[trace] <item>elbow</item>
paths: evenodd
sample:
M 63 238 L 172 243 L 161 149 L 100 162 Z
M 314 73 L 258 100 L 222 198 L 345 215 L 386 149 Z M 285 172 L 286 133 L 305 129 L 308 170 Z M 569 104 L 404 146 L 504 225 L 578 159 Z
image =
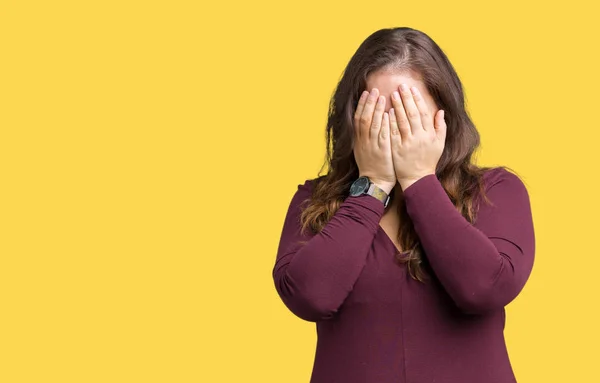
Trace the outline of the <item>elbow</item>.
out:
M 274 278 L 275 283 L 275 287 L 282 301 L 291 312 L 298 317 L 306 321 L 315 322 L 332 318 L 337 311 L 338 307 L 333 303 L 331 298 L 319 293 L 320 292 L 304 288 L 300 288 L 284 275 Z
M 303 320 L 311 322 L 316 322 L 332 318 L 336 311 L 335 309 L 332 309 L 328 302 L 320 301 L 316 299 L 312 299 L 306 296 L 297 293 L 296 295 L 287 297 L 282 299 L 285 304 L 292 313 Z
M 504 308 L 507 303 L 507 299 L 504 299 L 488 290 L 489 291 L 473 291 L 469 293 L 466 292 L 452 298 L 458 308 L 465 314 L 482 314 Z
M 466 280 L 455 288 L 451 296 L 455 303 L 462 312 L 469 314 L 483 314 L 488 312 L 500 310 L 514 300 L 523 289 L 530 275 L 532 267 L 532 261 L 525 263 L 523 262 L 515 265 L 511 262 L 502 262 L 500 268 L 492 275 L 486 275 L 480 274 L 478 278 L 474 278 Z
M 507 305 L 514 300 L 522 289 L 524 283 L 519 283 L 513 279 L 504 283 L 490 283 L 484 286 L 465 288 L 458 293 L 453 294 L 452 298 L 456 305 L 463 313 L 470 314 L 482 314 L 503 309 Z

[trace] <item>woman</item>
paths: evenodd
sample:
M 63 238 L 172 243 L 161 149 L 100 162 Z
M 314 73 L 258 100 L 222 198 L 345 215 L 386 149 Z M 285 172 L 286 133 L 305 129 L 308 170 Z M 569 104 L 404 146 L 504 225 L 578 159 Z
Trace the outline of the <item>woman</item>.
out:
M 456 72 L 439 46 L 422 32 L 409 28 L 380 29 L 366 39 L 351 59 L 332 99 L 327 129 L 328 174 L 299 183 L 283 225 L 273 276 L 277 292 L 287 307 L 298 317 L 316 323 L 318 338 L 311 383 L 424 383 L 501 383 L 516 382 L 504 340 L 505 306 L 521 292 L 533 268 L 535 242 L 529 195 L 521 179 L 505 167 L 479 167 L 470 162 L 481 139 L 465 108 L 462 86 Z

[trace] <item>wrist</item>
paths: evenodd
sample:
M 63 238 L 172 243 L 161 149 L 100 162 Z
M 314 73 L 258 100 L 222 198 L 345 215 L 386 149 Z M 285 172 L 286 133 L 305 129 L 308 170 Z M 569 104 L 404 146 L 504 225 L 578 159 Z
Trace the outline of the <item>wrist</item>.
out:
M 386 194 L 390 195 L 390 194 L 396 183 L 384 182 L 376 180 L 371 179 L 371 182 L 376 186 L 383 190 Z
M 398 183 L 400 184 L 402 191 L 403 191 L 422 178 L 431 175 L 435 175 L 435 172 L 430 172 L 417 177 L 405 178 L 398 179 Z
M 397 180 L 391 181 L 382 180 L 377 178 L 372 177 L 366 174 L 359 173 L 359 177 L 363 176 L 369 178 L 370 182 L 384 191 L 389 195 L 392 190 L 396 184 Z

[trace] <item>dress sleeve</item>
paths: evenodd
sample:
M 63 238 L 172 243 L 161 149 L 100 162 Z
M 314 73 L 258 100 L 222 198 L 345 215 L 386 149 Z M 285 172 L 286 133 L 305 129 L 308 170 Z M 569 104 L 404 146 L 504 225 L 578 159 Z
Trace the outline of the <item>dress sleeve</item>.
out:
M 420 179 L 404 190 L 404 194 L 407 210 L 433 272 L 457 306 L 467 313 L 479 313 L 504 307 L 520 293 L 529 277 L 533 267 L 535 247 L 534 229 L 529 197 L 525 186 L 518 176 L 502 168 L 497 168 L 491 171 L 500 171 L 499 175 L 491 185 L 486 185 L 487 195 L 493 206 L 488 205 L 482 200 L 478 215 L 474 224 L 466 220 L 454 206 L 434 173 Z
M 300 214 L 303 201 L 310 198 L 312 190 L 311 181 L 307 180 L 303 185 L 298 185 L 298 189 L 292 197 L 284 222 L 273 272 L 275 287 L 281 299 L 291 312 L 302 319 L 313 322 L 332 318 L 351 291 L 366 262 L 366 259 L 379 226 L 379 222 L 385 210 L 383 203 L 370 195 L 350 196 L 341 203 L 339 208 L 319 233 L 300 233 Z

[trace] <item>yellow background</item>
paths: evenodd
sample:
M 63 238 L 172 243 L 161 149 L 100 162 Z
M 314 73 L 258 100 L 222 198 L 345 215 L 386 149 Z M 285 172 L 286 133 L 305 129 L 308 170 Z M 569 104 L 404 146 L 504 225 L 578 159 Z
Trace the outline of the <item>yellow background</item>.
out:
M 469 111 L 483 138 L 478 163 L 510 165 L 523 176 L 531 195 L 536 233 L 536 264 L 526 289 L 508 308 L 506 339 L 518 382 L 599 382 L 599 294 L 598 120 L 598 9 L 582 0 L 552 5 L 545 1 L 529 2 L 362 1 L 247 2 L 117 1 L 2 1 L 0 13 L 0 223 L 0 382 L 309 382 L 316 338 L 314 325 L 292 315 L 277 297 L 271 274 L 284 215 L 298 184 L 315 177 L 324 157 L 324 133 L 328 100 L 350 56 L 369 34 L 383 27 L 408 26 L 427 32 L 447 53 L 465 85 Z

